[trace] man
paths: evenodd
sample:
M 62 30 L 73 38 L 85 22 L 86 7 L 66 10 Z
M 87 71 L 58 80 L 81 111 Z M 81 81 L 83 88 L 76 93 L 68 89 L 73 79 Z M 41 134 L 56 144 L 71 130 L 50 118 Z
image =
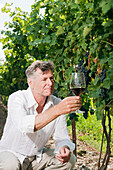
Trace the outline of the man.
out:
M 73 168 L 75 163 L 76 159 L 72 152 L 75 146 L 71 141 L 68 134 L 66 124 L 66 114 L 73 111 L 80 109 L 81 105 L 81 98 L 77 96 L 68 97 L 62 100 L 62 101 L 58 98 L 52 95 L 54 88 L 53 63 L 50 61 L 45 62 L 43 61 L 36 61 L 30 65 L 26 71 L 26 74 L 29 87 L 27 90 L 20 90 L 14 93 L 9 96 L 8 105 L 8 115 L 5 126 L 2 138 L 0 144 L 0 170 L 22 170 L 20 169 L 28 170 L 26 169 L 33 170 L 40 170 L 44 169 L 48 170 L 52 169 L 54 170 L 59 169 L 63 170 L 66 169 L 68 170 Z M 44 146 L 47 142 L 51 136 L 52 134 L 55 141 L 55 150 L 49 149 L 45 149 Z

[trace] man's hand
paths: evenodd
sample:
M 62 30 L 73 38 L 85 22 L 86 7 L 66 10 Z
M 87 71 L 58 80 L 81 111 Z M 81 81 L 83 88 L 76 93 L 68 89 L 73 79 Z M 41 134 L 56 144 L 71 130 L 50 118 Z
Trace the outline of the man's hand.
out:
M 61 147 L 59 150 L 59 154 L 56 154 L 56 158 L 62 163 L 68 162 L 69 161 L 71 156 L 71 152 L 67 146 L 63 146 L 65 147 Z
M 60 115 L 69 113 L 77 110 L 81 108 L 82 104 L 81 97 L 79 96 L 69 96 L 71 97 L 67 97 L 62 100 L 57 106 L 56 104 L 56 109 L 58 109 L 58 111 L 56 112 L 60 113 Z

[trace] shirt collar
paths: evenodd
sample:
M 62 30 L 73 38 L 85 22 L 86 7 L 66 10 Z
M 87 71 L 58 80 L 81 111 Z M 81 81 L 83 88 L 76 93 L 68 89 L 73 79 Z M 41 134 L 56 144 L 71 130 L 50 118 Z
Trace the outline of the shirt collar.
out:
M 52 96 L 54 95 L 52 95 L 48 96 L 48 98 L 46 104 L 49 105 L 53 105 L 54 106 L 53 100 Z
M 54 106 L 52 95 L 50 95 L 50 97 L 49 95 L 46 103 L 42 112 L 46 111 L 47 110 L 52 106 Z
M 38 104 L 35 99 L 30 88 L 30 86 L 27 90 L 27 94 L 28 104 L 28 108 L 30 108 L 35 105 L 39 105 Z
M 28 104 L 28 108 L 32 108 L 31 107 L 36 105 L 37 108 L 38 106 L 38 104 L 35 99 L 29 86 L 27 90 Z M 54 106 L 52 95 L 48 96 L 48 97 L 47 101 L 45 105 L 49 106 L 52 105 Z

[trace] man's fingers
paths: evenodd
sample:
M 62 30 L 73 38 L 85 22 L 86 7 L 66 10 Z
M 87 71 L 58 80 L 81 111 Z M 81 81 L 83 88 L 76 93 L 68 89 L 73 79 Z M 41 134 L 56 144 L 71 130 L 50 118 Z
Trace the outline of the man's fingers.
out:
M 56 154 L 56 157 L 62 164 L 64 160 L 60 155 L 61 154 Z
M 56 158 L 62 163 L 68 162 L 69 160 L 69 158 L 66 158 L 62 156 L 63 157 L 61 157 L 57 155 Z

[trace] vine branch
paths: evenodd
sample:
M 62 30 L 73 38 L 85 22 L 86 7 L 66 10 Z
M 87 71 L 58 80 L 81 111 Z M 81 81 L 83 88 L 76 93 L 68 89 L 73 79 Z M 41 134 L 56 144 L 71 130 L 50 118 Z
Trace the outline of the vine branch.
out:
M 107 106 L 105 109 L 105 114 L 103 114 L 102 124 L 103 128 L 103 131 L 102 140 L 100 153 L 98 165 L 98 170 L 106 170 L 107 168 L 107 166 L 109 162 L 111 151 L 110 145 L 111 137 L 111 119 L 109 111 L 109 109 Z M 107 141 L 106 152 L 104 157 L 103 160 L 102 164 L 100 166 L 100 162 L 102 153 L 102 149 L 103 145 L 104 133 Z M 106 121 L 106 115 L 108 118 L 108 126 L 109 132 L 107 132 Z

